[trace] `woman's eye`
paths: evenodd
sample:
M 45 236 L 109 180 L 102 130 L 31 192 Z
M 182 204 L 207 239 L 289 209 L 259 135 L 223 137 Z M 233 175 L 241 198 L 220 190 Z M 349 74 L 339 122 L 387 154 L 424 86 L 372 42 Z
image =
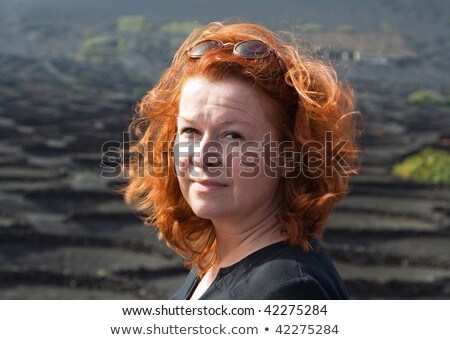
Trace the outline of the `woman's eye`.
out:
M 184 128 L 181 130 L 181 134 L 183 135 L 194 136 L 194 135 L 199 133 L 198 132 L 196 129 L 192 128 Z
M 242 137 L 239 133 L 233 132 L 229 132 L 225 133 L 225 138 L 228 139 L 242 139 Z

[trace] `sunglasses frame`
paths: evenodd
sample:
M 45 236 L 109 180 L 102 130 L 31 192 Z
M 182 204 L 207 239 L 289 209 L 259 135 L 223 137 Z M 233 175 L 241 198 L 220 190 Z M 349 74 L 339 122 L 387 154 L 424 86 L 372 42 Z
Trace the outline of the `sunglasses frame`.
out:
M 262 59 L 268 57 L 272 53 L 273 53 L 281 69 L 285 71 L 283 65 L 277 52 L 267 44 L 264 41 L 255 39 L 241 41 L 235 44 L 231 43 L 223 43 L 222 41 L 213 39 L 209 39 L 198 42 L 190 48 L 186 50 L 186 54 L 191 58 L 198 59 L 202 57 L 207 53 L 211 51 L 221 49 L 228 46 L 233 46 L 233 54 L 237 56 L 251 60 Z M 267 48 L 267 51 L 261 55 L 256 56 L 254 57 L 240 53 L 236 50 L 242 45 L 248 43 L 257 42 L 261 44 Z M 206 43 L 209 42 L 217 43 L 217 45 L 207 49 L 204 53 L 200 54 L 192 54 L 192 51 L 197 47 L 202 44 Z

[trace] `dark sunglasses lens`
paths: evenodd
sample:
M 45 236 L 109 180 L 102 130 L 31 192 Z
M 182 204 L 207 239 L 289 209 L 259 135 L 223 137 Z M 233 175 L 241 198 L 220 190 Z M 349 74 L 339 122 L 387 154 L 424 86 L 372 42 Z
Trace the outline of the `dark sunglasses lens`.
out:
M 234 50 L 236 54 L 243 57 L 251 59 L 255 59 L 262 58 L 266 57 L 270 52 L 269 48 L 264 42 L 256 40 L 252 40 L 248 41 L 242 42 L 236 45 Z
M 193 47 L 189 54 L 191 58 L 199 58 L 201 57 L 208 52 L 215 49 L 219 49 L 222 47 L 222 43 L 218 41 L 212 40 L 209 40 L 201 42 Z

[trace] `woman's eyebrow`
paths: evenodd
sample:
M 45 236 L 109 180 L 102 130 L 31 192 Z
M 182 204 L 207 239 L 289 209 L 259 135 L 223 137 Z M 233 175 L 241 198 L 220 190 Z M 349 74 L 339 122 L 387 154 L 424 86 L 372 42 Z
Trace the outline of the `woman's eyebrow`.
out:
M 188 118 L 181 116 L 183 115 L 178 115 L 177 119 L 180 119 L 186 122 L 190 123 L 194 123 L 194 120 L 192 120 Z
M 217 122 L 221 125 L 231 125 L 236 124 L 255 125 L 251 122 L 246 120 L 240 119 L 226 118 L 222 120 L 220 120 Z M 181 115 L 179 115 L 178 118 L 187 123 L 192 124 L 198 124 L 198 122 L 196 120 L 190 119 Z
M 248 121 L 242 120 L 223 120 L 225 121 L 220 121 L 220 124 L 223 125 L 230 125 L 239 124 L 252 125 L 254 124 Z

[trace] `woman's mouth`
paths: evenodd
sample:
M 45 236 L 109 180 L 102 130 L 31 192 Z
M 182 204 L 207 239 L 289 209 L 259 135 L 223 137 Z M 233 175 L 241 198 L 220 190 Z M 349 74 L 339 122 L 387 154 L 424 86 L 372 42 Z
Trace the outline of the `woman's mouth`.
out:
M 219 190 L 224 188 L 228 186 L 227 185 L 223 183 L 215 181 L 207 180 L 193 180 L 192 186 L 196 191 L 203 192 L 210 192 Z

